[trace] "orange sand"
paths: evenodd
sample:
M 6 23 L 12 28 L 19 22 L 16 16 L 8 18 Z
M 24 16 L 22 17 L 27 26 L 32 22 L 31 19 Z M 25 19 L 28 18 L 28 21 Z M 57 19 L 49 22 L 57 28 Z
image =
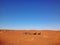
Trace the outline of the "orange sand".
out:
M 29 31 L 25 30 L 19 30 L 21 31 L 17 30 L 10 30 L 12 31 L 4 30 L 0 30 L 0 45 L 60 45 L 60 31 L 52 31 L 42 30 L 44 31 L 40 30 L 41 31 L 37 30 L 38 31 L 34 30 L 27 30 Z M 26 31 L 28 34 L 25 34 Z M 36 35 L 33 34 L 36 33 Z M 40 35 L 37 34 L 40 33 Z M 30 33 L 30 34 L 29 35 L 29 33 Z

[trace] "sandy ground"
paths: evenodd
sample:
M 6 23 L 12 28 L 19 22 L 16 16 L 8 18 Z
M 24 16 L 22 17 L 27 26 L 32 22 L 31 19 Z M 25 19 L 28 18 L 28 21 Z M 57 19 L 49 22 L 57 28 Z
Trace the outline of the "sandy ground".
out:
M 0 30 L 0 45 L 60 45 L 60 31 L 54 31 L 42 30 L 38 31 L 40 30 L 35 31 L 37 30 L 19 30 L 21 31 L 17 30 L 9 30 L 11 31 L 7 30 Z

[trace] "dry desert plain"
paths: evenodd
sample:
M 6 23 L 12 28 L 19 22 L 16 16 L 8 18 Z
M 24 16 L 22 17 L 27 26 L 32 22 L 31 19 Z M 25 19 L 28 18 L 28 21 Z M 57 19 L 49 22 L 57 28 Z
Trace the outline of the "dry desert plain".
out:
M 0 45 L 60 45 L 60 31 L 58 30 L 59 31 L 51 30 L 4 30 L 0 29 Z

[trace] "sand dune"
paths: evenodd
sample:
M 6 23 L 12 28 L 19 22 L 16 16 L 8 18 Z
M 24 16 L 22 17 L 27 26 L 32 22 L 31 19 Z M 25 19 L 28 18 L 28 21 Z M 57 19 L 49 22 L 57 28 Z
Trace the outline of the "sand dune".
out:
M 60 31 L 56 31 L 50 30 L 52 31 L 48 30 L 50 31 L 46 30 L 0 30 L 0 45 L 60 45 Z

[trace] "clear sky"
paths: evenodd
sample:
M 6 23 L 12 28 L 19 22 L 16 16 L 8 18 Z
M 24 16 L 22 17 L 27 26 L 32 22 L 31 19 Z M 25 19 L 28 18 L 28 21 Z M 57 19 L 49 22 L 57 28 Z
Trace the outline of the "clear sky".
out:
M 0 0 L 0 28 L 5 29 L 60 29 L 60 0 Z

